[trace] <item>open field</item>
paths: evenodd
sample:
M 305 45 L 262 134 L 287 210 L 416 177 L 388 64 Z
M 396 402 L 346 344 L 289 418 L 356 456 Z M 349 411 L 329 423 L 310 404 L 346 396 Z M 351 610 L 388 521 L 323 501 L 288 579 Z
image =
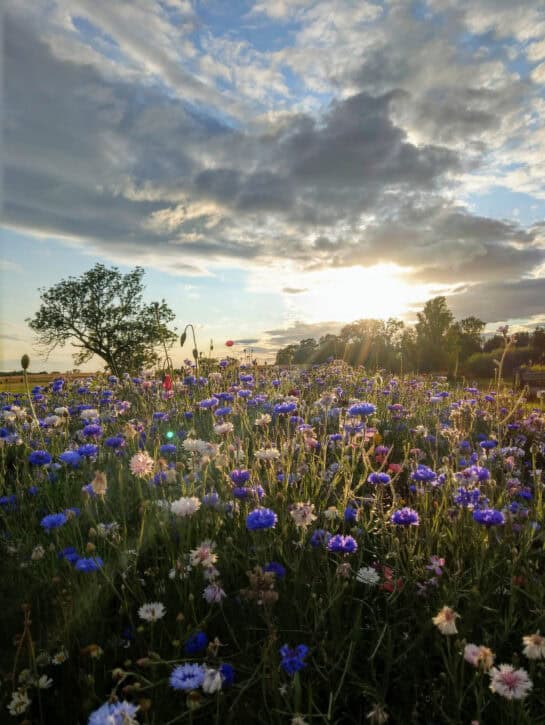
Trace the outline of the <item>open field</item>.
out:
M 508 391 L 450 386 L 444 379 L 382 377 L 337 362 L 307 370 L 220 368 L 197 381 L 189 371 L 168 390 L 157 380 L 96 377 L 89 385 L 67 380 L 33 396 L 39 428 L 28 405 L 12 406 L 10 393 L 2 393 L 0 527 L 5 583 L 0 595 L 5 637 L 0 655 L 2 711 L 33 722 L 124 723 L 427 723 L 545 723 L 545 630 L 543 469 L 545 465 L 545 419 L 543 411 Z

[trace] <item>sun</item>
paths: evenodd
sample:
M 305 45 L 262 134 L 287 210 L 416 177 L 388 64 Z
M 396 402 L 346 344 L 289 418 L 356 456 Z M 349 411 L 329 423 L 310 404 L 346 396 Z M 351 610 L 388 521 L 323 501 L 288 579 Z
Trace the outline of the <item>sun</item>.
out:
M 317 322 L 326 320 L 348 322 L 364 318 L 387 319 L 391 317 L 404 317 L 414 305 L 425 301 L 430 295 L 431 286 L 409 283 L 406 279 L 406 271 L 394 264 L 381 264 L 370 267 L 356 267 L 326 270 L 309 274 L 305 279 L 305 292 L 291 296 L 287 303 L 291 313 L 308 322 Z

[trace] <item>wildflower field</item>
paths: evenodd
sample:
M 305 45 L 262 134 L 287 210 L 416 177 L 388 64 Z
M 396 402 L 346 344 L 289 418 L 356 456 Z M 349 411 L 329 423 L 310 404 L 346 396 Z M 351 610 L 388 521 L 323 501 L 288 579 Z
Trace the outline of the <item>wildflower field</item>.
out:
M 112 725 L 135 723 L 289 723 L 426 723 L 545 723 L 545 616 L 543 498 L 545 451 L 545 413 L 506 387 L 450 387 L 445 379 L 382 376 L 335 361 L 305 370 L 243 367 L 222 361 L 204 377 L 189 368 L 171 377 L 59 379 L 25 393 L 4 393 L 0 434 L 0 543 L 2 548 L 1 625 L 1 722 Z

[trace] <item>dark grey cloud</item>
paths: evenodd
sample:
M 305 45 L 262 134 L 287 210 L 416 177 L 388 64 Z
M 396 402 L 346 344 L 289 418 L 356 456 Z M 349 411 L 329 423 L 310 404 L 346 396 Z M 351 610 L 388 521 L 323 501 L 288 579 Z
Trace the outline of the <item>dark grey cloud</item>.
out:
M 318 339 L 326 334 L 337 334 L 345 323 L 334 321 L 311 323 L 307 323 L 300 321 L 295 321 L 285 328 L 277 328 L 269 330 L 264 333 L 269 339 L 271 344 L 276 347 L 282 347 L 294 343 L 298 343 L 301 339 L 312 338 Z
M 489 323 L 494 323 L 517 318 L 527 318 L 545 315 L 545 278 L 525 279 L 510 283 L 494 282 L 478 285 L 467 290 L 462 294 L 450 296 L 448 302 L 454 313 L 459 319 L 471 315 L 475 315 Z
M 492 297 L 507 282 L 513 318 L 534 307 L 523 279 L 545 262 L 543 227 L 526 229 L 514 221 L 481 217 L 454 202 L 457 178 L 483 164 L 487 150 L 515 124 L 513 113 L 531 97 L 528 83 L 501 73 L 501 59 L 460 61 L 455 37 L 426 23 L 417 23 L 400 3 L 393 8 L 384 29 L 331 78 L 344 92 L 320 113 L 300 112 L 234 122 L 216 105 L 222 94 L 209 93 L 200 82 L 190 83 L 185 70 L 178 73 L 170 55 L 158 58 L 170 88 L 188 88 L 188 98 L 170 92 L 146 75 L 105 73 L 99 66 L 57 54 L 15 11 L 5 17 L 5 223 L 54 236 L 69 236 L 117 261 L 159 264 L 181 274 L 195 273 L 213 261 L 267 266 L 282 258 L 305 270 L 394 262 L 411 270 L 413 281 L 465 286 L 466 292 L 453 300 L 473 299 L 480 288 Z M 119 13 L 104 11 L 99 17 L 123 39 L 125 51 L 137 55 L 136 39 L 121 28 Z M 466 26 L 468 9 L 461 15 L 445 0 L 455 31 Z M 210 100 L 210 106 L 197 108 L 190 91 Z M 305 287 L 284 287 L 284 293 L 294 295 L 306 291 Z M 153 61 L 146 44 L 140 60 L 148 64 Z M 87 0 L 78 0 L 87 14 L 92 10 Z M 275 331 L 284 342 L 290 333 Z

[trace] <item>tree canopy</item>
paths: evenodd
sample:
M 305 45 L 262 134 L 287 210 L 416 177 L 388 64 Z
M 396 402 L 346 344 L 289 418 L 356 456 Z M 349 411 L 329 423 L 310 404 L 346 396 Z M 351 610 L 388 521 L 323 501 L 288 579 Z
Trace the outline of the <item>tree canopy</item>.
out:
M 80 365 L 88 361 L 95 355 L 101 358 L 112 373 L 133 372 L 157 363 L 159 356 L 155 350 L 158 345 L 169 347 L 177 337 L 167 326 L 174 320 L 175 315 L 164 301 L 145 303 L 143 299 L 144 287 L 143 283 L 144 269 L 138 267 L 126 274 L 122 274 L 117 267 L 108 268 L 101 264 L 97 264 L 79 277 L 70 277 L 47 289 L 40 289 L 41 305 L 35 316 L 27 321 L 31 329 L 36 333 L 39 345 L 49 354 L 57 347 L 62 347 L 69 342 L 79 350 L 74 355 L 75 364 Z

